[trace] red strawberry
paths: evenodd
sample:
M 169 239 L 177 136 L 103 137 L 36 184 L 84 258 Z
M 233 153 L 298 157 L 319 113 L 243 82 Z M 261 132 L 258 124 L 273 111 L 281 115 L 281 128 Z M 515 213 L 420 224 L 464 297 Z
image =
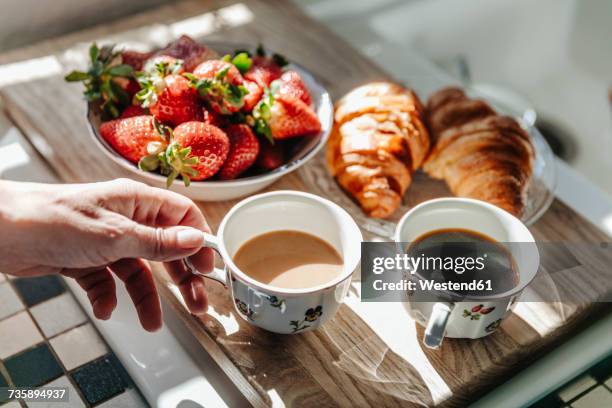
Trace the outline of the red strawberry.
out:
M 252 58 L 252 64 L 249 70 L 244 74 L 244 78 L 257 83 L 260 87 L 264 88 L 270 86 L 271 82 L 281 77 L 282 73 L 282 69 L 280 65 L 279 66 L 274 58 L 262 56 L 256 56 Z
M 202 180 L 211 177 L 218 172 L 228 156 L 229 148 L 229 140 L 226 134 L 219 128 L 202 122 L 193 121 L 183 123 L 175 128 L 173 132 L 173 141 L 174 149 L 171 147 L 167 161 L 173 168 L 169 181 L 180 174 L 188 184 L 188 179 L 195 180 Z
M 193 75 L 201 79 L 207 78 L 210 79 L 214 79 L 222 70 L 226 69 L 227 72 L 223 79 L 226 82 L 237 86 L 243 84 L 243 77 L 235 66 L 227 61 L 219 60 L 210 60 L 202 63 L 195 68 L 193 72 Z
M 273 145 L 266 141 L 262 141 L 260 148 L 260 152 L 258 158 L 257 156 L 256 165 L 262 169 L 267 170 L 272 170 L 278 168 L 284 164 L 284 151 L 281 145 L 277 143 Z
M 226 180 L 235 178 L 248 169 L 255 161 L 259 153 L 259 141 L 252 131 L 250 127 L 244 124 L 230 125 L 225 130 L 229 138 L 230 144 L 230 148 L 228 156 L 219 173 L 219 177 Z
M 136 116 L 147 115 L 145 109 L 138 105 L 130 105 L 122 112 L 120 118 L 127 118 Z
M 300 99 L 280 95 L 275 98 L 271 111 L 271 116 L 269 120 L 269 125 L 273 139 L 284 139 L 316 133 L 321 131 L 321 124 L 315 112 Z
M 152 115 L 160 121 L 175 126 L 185 122 L 201 119 L 202 113 L 199 107 L 196 92 L 190 85 L 190 81 L 182 76 L 178 75 L 169 75 L 165 77 L 154 75 L 153 76 L 141 78 L 141 83 L 144 89 L 135 96 L 140 101 L 143 107 L 148 107 Z
M 198 93 L 209 105 L 216 112 L 222 114 L 231 114 L 239 111 L 244 104 L 244 97 L 248 94 L 248 90 L 243 86 L 243 80 L 242 76 L 236 67 L 232 64 L 226 61 L 220 60 L 210 60 L 201 64 L 194 70 L 193 75 L 186 74 L 186 77 L 190 78 L 192 86 L 196 89 Z
M 140 159 L 148 155 L 148 147 L 149 143 L 154 142 L 164 143 L 162 136 L 159 134 L 154 125 L 152 116 L 146 115 L 142 115 L 126 118 L 122 118 L 104 122 L 100 126 L 99 130 L 102 138 L 110 144 L 114 150 L 133 163 L 138 163 Z
M 244 97 L 244 104 L 242 109 L 247 112 L 252 111 L 257 104 L 261 98 L 263 94 L 263 89 L 256 83 L 252 81 L 244 80 L 244 86 L 249 93 Z
M 478 304 L 480 305 L 475 306 L 470 310 L 474 313 L 475 313 L 479 312 L 483 307 L 483 305 L 482 304 Z
M 218 54 L 213 50 L 200 44 L 188 36 L 187 35 L 183 35 L 176 40 L 170 43 L 164 48 L 156 53 L 156 55 L 167 55 L 184 61 L 184 69 L 188 72 L 192 72 L 201 62 L 211 59 L 218 58 Z
M 302 100 L 306 105 L 311 106 L 312 102 L 312 99 L 309 91 L 299 74 L 294 71 L 286 71 L 278 81 L 278 87 L 277 94 L 282 96 L 293 97 Z
M 136 70 L 142 70 L 144 63 L 148 59 L 152 56 L 152 52 L 141 52 L 130 50 L 126 50 L 121 53 L 121 57 L 122 63 L 132 66 Z

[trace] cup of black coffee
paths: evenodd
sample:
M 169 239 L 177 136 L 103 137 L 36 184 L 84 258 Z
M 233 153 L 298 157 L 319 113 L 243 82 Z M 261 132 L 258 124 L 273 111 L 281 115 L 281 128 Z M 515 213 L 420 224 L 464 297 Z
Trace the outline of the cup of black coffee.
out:
M 539 266 L 539 253 L 533 236 L 520 220 L 502 209 L 483 201 L 461 198 L 444 198 L 425 202 L 411 209 L 400 221 L 396 230 L 395 240 L 405 246 L 404 251 L 412 259 L 420 259 L 419 266 L 412 272 L 411 280 L 421 281 L 416 287 L 429 289 L 417 291 L 408 295 L 408 309 L 412 317 L 425 327 L 424 344 L 431 348 L 439 347 L 444 337 L 459 338 L 480 338 L 494 332 L 508 315 L 525 287 L 534 279 Z

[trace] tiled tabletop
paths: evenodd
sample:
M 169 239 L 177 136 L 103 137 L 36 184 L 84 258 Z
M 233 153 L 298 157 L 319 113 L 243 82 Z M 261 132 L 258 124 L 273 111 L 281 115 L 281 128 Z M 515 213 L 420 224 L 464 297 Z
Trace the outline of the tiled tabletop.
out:
M 31 407 L 73 408 L 90 407 L 143 407 L 147 406 L 126 371 L 99 334 L 75 300 L 60 277 L 54 276 L 15 279 L 0 273 L 0 387 L 28 388 L 47 387 L 68 387 L 69 402 L 38 402 L 8 401 L 0 394 L 0 405 L 4 408 Z

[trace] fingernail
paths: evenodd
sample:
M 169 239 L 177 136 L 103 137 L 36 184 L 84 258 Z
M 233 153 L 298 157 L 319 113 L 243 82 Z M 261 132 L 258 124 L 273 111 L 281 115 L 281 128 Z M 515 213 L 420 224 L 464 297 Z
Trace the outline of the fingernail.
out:
M 176 235 L 177 245 L 182 248 L 195 248 L 203 246 L 204 242 L 204 234 L 200 231 L 196 229 L 190 228 L 186 228 L 178 231 Z

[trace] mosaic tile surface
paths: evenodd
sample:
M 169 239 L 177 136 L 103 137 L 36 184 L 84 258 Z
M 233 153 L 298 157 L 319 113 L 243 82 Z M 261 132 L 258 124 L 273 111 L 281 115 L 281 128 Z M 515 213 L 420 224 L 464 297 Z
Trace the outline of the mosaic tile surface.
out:
M 590 368 L 584 373 L 538 401 L 530 406 L 530 408 L 597 408 L 612 407 L 612 355 L 611 355 Z
M 92 407 L 115 408 L 139 408 L 148 406 L 118 359 L 112 352 L 66 287 L 62 279 L 58 277 L 13 278 L 0 274 L 0 364 L 0 387 L 68 387 L 68 402 L 37 402 L 9 401 L 0 399 L 0 408 L 87 408 Z

